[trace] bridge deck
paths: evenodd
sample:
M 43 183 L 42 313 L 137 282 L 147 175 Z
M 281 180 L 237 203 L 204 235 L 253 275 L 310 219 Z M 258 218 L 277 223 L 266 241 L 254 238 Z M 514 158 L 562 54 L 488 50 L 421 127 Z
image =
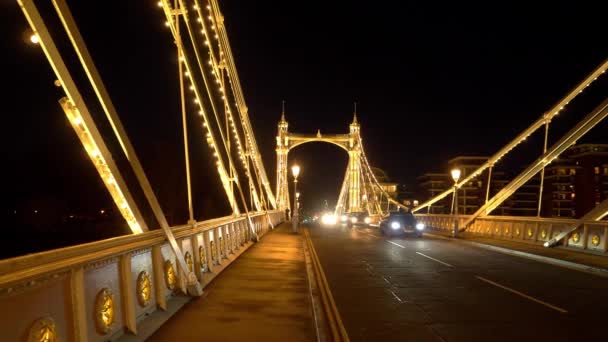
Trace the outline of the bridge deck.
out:
M 162 326 L 148 341 L 230 341 L 257 340 L 276 341 L 282 340 L 299 341 L 310 341 L 315 339 L 302 239 L 302 235 L 291 235 L 289 224 L 283 224 L 277 229 L 266 234 L 261 240 L 242 255 L 207 288 L 204 296 L 189 303 Z

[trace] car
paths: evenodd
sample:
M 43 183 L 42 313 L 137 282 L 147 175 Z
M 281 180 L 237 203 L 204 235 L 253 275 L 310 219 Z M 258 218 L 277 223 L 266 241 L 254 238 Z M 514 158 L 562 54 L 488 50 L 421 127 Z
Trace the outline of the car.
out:
M 392 212 L 385 218 L 379 224 L 381 234 L 388 236 L 404 235 L 411 234 L 415 235 L 417 237 L 422 237 L 425 227 L 423 223 L 419 222 L 411 212 L 398 211 Z
M 359 226 L 366 226 L 370 223 L 370 219 L 367 212 L 353 212 L 343 215 L 341 222 L 342 221 L 346 223 L 348 227 Z M 344 221 L 344 216 L 346 216 L 346 218 Z

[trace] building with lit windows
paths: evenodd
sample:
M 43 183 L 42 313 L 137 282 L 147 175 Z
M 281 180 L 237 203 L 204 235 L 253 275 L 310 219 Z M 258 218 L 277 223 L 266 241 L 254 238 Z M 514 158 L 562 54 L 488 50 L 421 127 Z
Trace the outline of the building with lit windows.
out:
M 479 177 L 465 184 L 458 189 L 458 213 L 464 215 L 469 214 L 473 214 L 485 201 L 486 187 L 484 187 L 484 180 L 480 177 Z M 489 159 L 488 157 L 470 156 L 459 156 L 448 161 L 448 171 L 457 168 L 461 170 L 461 179 L 464 179 L 474 172 Z
M 581 217 L 586 213 L 608 197 L 608 144 L 582 144 L 571 147 L 568 151 L 568 158 L 574 161 L 576 173 L 573 186 L 576 191 L 571 196 L 575 202 L 575 217 Z
M 485 177 L 478 177 L 459 188 L 458 193 L 458 214 L 471 214 L 478 210 L 481 205 L 485 203 L 487 188 L 487 176 Z M 426 173 L 418 178 L 418 193 L 417 197 L 423 201 L 432 198 L 441 193 L 454 186 L 454 182 L 448 173 Z M 461 179 L 466 177 L 472 173 L 488 160 L 488 157 L 470 156 L 459 156 L 448 161 L 448 170 L 458 167 L 461 171 Z M 428 209 L 428 213 L 437 214 L 449 214 L 453 212 L 452 201 L 452 196 L 448 196 L 434 204 Z M 508 182 L 504 177 L 504 173 L 500 172 L 493 172 L 489 192 L 490 197 L 499 191 Z M 499 215 L 508 215 L 508 205 L 504 204 L 495 210 L 495 213 Z
M 541 217 L 562 217 L 566 218 L 582 216 L 608 197 L 608 144 L 580 144 L 571 147 L 546 167 L 543 185 L 541 213 Z M 509 183 L 512 176 L 507 177 L 503 172 L 494 170 L 492 174 L 490 188 L 488 193 L 486 172 L 461 187 L 458 191 L 458 213 L 463 214 L 473 214 L 485 201 L 487 196 L 491 198 Z M 540 173 L 522 186 L 506 201 L 492 212 L 493 215 L 524 216 L 537 216 L 540 187 Z M 439 195 L 455 184 L 448 173 L 426 173 L 419 177 L 417 198 L 422 202 Z M 488 157 L 468 156 L 460 156 L 449 160 L 447 171 L 458 167 L 461 171 L 461 179 L 465 178 L 487 161 Z M 453 212 L 451 195 L 446 197 L 432 205 L 426 212 L 433 214 L 449 214 Z
M 543 217 L 575 217 L 576 213 L 575 204 L 575 177 L 577 172 L 577 168 L 575 163 L 572 159 L 561 157 L 552 162 L 545 170 L 545 176 L 543 189 L 542 208 L 541 212 Z M 562 155 L 567 155 L 567 152 Z
M 371 169 L 379 184 L 382 189 L 392 198 L 398 198 L 399 192 L 399 184 L 394 182 L 390 182 L 390 180 L 386 172 L 379 168 L 371 167 Z M 389 208 L 389 202 L 387 198 L 382 196 L 378 199 L 382 208 Z M 371 188 L 367 192 L 372 193 Z
M 543 190 L 542 216 L 563 217 L 578 217 L 582 216 L 608 197 L 608 144 L 581 144 L 572 146 L 546 168 L 545 179 Z
M 508 207 L 508 215 L 513 216 L 537 216 L 538 212 L 538 201 L 540 189 L 540 176 L 537 175 L 523 185 L 506 201 L 505 206 Z M 505 181 L 501 188 L 505 186 L 508 181 Z
M 417 178 L 418 184 L 418 188 L 417 197 L 424 201 L 432 198 L 440 194 L 446 190 L 451 186 L 453 186 L 453 181 L 447 173 L 426 173 Z M 451 197 L 446 197 L 435 203 L 427 208 L 427 213 L 436 214 L 445 214 L 450 212 Z

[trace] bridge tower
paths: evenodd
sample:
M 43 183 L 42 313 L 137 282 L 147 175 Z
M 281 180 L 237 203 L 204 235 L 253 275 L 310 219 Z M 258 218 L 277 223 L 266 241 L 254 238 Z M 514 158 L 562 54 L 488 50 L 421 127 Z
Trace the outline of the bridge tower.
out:
M 348 186 L 349 192 L 349 212 L 356 212 L 361 211 L 361 186 L 360 182 L 361 168 L 361 147 L 359 142 L 360 126 L 357 121 L 356 111 L 355 110 L 353 121 L 350 125 L 349 140 L 349 162 L 348 166 L 349 178 L 349 182 Z
M 276 191 L 277 207 L 283 209 L 290 208 L 288 181 L 288 164 L 287 166 L 289 147 L 288 124 L 285 118 L 284 108 L 278 125 L 277 144 L 276 152 L 277 154 L 277 187 Z
M 348 208 L 345 208 L 347 212 L 352 212 L 361 211 L 361 158 L 362 152 L 360 144 L 360 126 L 357 120 L 356 111 L 354 114 L 353 121 L 350 125 L 350 129 L 348 134 L 322 134 L 319 129 L 316 134 L 305 135 L 303 134 L 296 134 L 288 132 L 288 123 L 285 118 L 285 114 L 283 110 L 278 126 L 278 132 L 276 137 L 277 143 L 276 151 L 277 155 L 277 187 L 276 191 L 277 205 L 280 209 L 290 208 L 288 161 L 288 155 L 290 150 L 302 144 L 310 142 L 322 142 L 334 144 L 346 151 L 349 156 L 349 160 L 347 168 L 347 182 L 345 190 L 348 189 Z

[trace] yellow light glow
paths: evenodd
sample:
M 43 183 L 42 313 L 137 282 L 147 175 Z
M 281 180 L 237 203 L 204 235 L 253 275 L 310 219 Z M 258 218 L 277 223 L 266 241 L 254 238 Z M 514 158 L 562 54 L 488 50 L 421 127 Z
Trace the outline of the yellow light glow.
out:
M 455 182 L 459 182 L 458 181 L 461 175 L 461 170 L 459 169 L 454 169 L 450 171 L 452 172 L 451 173 L 452 177 Z
M 38 44 L 40 42 L 39 37 L 37 34 L 32 34 L 30 37 L 30 41 L 35 44 Z
M 62 104 L 67 117 L 85 149 L 111 195 L 121 214 L 128 224 L 131 230 L 135 235 L 143 232 L 141 226 L 137 221 L 131 209 L 127 203 L 126 199 L 119 186 L 116 184 L 114 175 L 107 164 L 96 143 L 92 137 L 88 128 L 82 119 L 79 111 L 68 101 Z
M 328 214 L 324 214 L 321 220 L 324 225 L 335 225 L 337 220 L 335 216 L 336 215 Z
M 295 179 L 296 177 L 296 180 L 300 172 L 300 168 L 299 165 L 295 164 L 297 165 L 292 166 L 292 173 Z

